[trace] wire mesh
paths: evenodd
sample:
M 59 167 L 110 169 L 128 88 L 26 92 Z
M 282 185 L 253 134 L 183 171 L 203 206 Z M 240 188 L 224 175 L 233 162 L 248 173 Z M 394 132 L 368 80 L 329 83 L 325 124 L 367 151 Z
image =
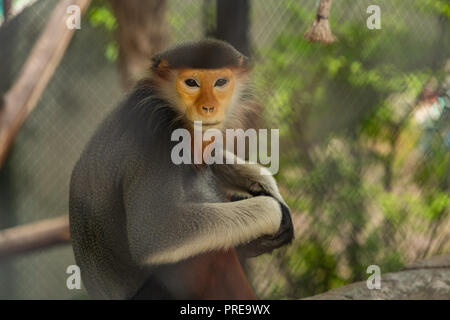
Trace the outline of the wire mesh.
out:
M 302 36 L 316 16 L 317 1 L 271 0 L 258 1 L 252 0 L 250 38 L 255 62 L 253 84 L 263 107 L 263 116 L 268 126 L 280 129 L 280 170 L 276 177 L 283 195 L 292 209 L 297 238 L 290 247 L 248 261 L 248 271 L 257 295 L 262 298 L 302 298 L 352 282 L 367 279 L 366 267 L 379 264 L 383 273 L 400 270 L 404 265 L 417 259 L 450 251 L 449 185 L 450 141 L 449 101 L 450 89 L 450 44 L 448 12 L 443 1 L 342 0 L 334 2 L 329 22 L 339 42 L 328 46 L 307 43 Z M 68 187 L 71 170 L 83 147 L 102 118 L 123 97 L 116 65 L 107 51 L 114 38 L 112 31 L 92 24 L 87 13 L 47 88 L 18 135 L 6 164 L 0 172 L 0 229 L 66 214 L 68 210 Z M 0 263 L 0 299 L 50 299 L 87 298 L 85 290 L 67 290 L 65 269 L 74 262 L 70 245 L 14 258 Z M 5 92 L 12 84 L 57 0 L 37 1 L 0 28 L 0 92 Z M 167 12 L 171 43 L 202 38 L 205 31 L 205 4 L 215 6 L 212 1 L 169 0 Z M 381 30 L 371 30 L 366 27 L 367 7 L 376 3 L 381 9 Z

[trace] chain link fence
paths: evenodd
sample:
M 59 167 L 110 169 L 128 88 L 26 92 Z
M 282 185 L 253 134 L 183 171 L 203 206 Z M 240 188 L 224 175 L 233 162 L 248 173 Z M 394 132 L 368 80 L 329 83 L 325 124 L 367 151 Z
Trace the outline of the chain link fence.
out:
M 301 298 L 369 277 L 365 269 L 370 265 L 379 265 L 382 273 L 399 270 L 406 264 L 420 258 L 450 251 L 449 185 L 450 181 L 450 128 L 449 113 L 450 57 L 449 10 L 444 1 L 352 0 L 334 1 L 329 22 L 338 42 L 327 46 L 305 42 L 303 35 L 316 16 L 317 0 L 252 0 L 249 33 L 255 62 L 253 84 L 263 107 L 262 117 L 269 128 L 280 128 L 280 172 L 276 175 L 282 193 L 292 210 L 296 234 L 293 244 L 276 252 L 250 260 L 247 267 L 251 282 L 260 298 Z M 0 174 L 0 229 L 68 214 L 68 188 L 71 171 L 85 144 L 100 121 L 124 96 L 111 47 L 114 37 L 112 31 L 92 24 L 91 11 L 105 4 L 95 0 L 81 22 L 82 27 L 74 36 L 59 66 L 35 109 L 27 119 Z M 84 290 L 67 290 L 65 269 L 74 262 L 71 246 L 64 246 L 0 261 L 0 299 L 69 299 L 88 298 Z M 0 92 L 4 93 L 12 84 L 57 0 L 37 1 L 0 28 Z M 204 34 L 206 7 L 216 5 L 213 1 L 169 0 L 167 14 L 171 43 L 202 38 Z M 381 29 L 369 30 L 366 25 L 368 5 L 377 4 L 381 10 Z

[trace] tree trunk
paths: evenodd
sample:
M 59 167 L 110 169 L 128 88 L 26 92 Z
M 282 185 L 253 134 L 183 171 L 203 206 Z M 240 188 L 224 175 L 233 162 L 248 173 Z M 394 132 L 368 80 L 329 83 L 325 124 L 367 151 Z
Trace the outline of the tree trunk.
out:
M 246 55 L 250 55 L 250 48 L 248 32 L 249 28 L 249 17 L 250 5 L 248 0 L 217 0 L 217 23 L 216 38 L 222 40 L 226 41 L 233 45 L 237 50 Z
M 131 89 L 135 82 L 143 76 L 150 66 L 150 58 L 158 52 L 164 49 L 168 43 L 168 26 L 166 20 L 166 0 L 110 0 L 118 25 L 116 37 L 119 47 L 119 69 L 121 74 L 123 85 L 127 91 Z

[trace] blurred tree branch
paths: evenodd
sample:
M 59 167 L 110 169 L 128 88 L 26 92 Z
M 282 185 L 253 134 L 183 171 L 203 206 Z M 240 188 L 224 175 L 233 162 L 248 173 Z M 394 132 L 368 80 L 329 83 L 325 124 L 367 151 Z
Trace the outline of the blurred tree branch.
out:
M 119 70 L 121 74 L 123 84 L 126 89 L 131 89 L 135 82 L 141 78 L 149 67 L 150 63 L 150 58 L 155 54 L 163 50 L 167 46 L 169 37 L 168 26 L 166 19 L 166 0 L 109 0 L 118 23 L 118 27 L 116 32 L 116 36 L 119 48 Z
M 11 9 L 11 0 L 2 0 L 3 7 L 3 11 L 4 21 L 6 22 L 8 19 L 10 15 Z
M 66 23 L 67 15 L 66 11 L 68 6 L 73 5 L 79 6 L 82 12 L 88 7 L 90 0 L 61 0 L 57 5 L 51 14 L 47 23 L 20 72 L 18 77 L 13 85 L 3 98 L 0 107 L 0 169 L 4 162 L 16 136 L 23 123 L 34 108 L 57 67 L 74 33 L 74 29 L 67 28 Z
M 14 227 L 0 231 L 0 260 L 15 255 L 29 252 L 40 249 L 46 249 L 54 245 L 70 243 L 69 220 L 67 215 L 61 217 L 49 219 L 21 226 Z

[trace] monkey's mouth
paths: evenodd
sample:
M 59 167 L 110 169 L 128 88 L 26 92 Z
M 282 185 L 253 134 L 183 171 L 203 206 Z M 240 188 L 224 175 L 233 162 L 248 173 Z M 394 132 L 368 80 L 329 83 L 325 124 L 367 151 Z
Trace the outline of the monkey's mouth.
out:
M 220 125 L 222 123 L 221 121 L 211 122 L 206 123 L 202 121 L 202 126 L 207 127 Z M 193 124 L 191 125 L 195 125 L 194 121 L 189 121 Z M 196 122 L 200 121 L 202 120 L 196 120 Z

